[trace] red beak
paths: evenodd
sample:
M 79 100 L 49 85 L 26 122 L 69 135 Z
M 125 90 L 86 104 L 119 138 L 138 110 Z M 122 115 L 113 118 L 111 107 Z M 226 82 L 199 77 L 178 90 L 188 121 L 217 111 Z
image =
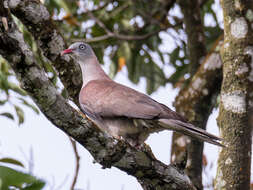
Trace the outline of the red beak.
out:
M 71 49 L 66 49 L 61 52 L 61 56 L 65 55 L 63 54 L 68 54 L 74 51 Z

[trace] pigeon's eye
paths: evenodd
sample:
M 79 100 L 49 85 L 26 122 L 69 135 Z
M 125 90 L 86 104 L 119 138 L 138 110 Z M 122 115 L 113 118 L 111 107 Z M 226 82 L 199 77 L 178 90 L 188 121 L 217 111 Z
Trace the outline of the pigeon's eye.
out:
M 81 50 L 85 50 L 86 49 L 86 45 L 82 44 L 80 45 L 79 46 L 80 51 Z

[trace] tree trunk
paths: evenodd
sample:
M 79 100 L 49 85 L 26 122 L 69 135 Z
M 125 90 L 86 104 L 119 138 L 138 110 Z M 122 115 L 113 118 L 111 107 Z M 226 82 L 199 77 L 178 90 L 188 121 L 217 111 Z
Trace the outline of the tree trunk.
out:
M 215 189 L 218 190 L 222 189 L 226 190 L 246 190 L 250 189 L 251 147 L 251 128 L 249 124 L 248 114 L 249 112 L 249 99 L 251 99 L 252 93 L 250 86 L 252 86 L 253 77 L 252 73 L 253 61 L 253 46 L 252 29 L 253 13 L 252 9 L 253 1 L 239 1 L 223 0 L 221 2 L 223 10 L 224 20 L 224 44 L 221 53 L 223 64 L 223 79 L 221 92 L 220 113 L 219 111 L 218 123 L 227 148 L 223 148 L 219 156 L 217 172 L 215 183 Z

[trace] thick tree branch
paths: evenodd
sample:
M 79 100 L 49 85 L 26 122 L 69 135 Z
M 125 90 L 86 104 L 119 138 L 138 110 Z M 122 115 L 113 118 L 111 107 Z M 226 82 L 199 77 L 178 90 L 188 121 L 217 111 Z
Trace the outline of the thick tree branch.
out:
M 159 189 L 171 189 L 186 190 L 195 189 L 192 185 L 188 177 L 181 171 L 172 165 L 168 166 L 155 159 L 150 149 L 146 146 L 143 147 L 139 150 L 132 147 L 121 141 L 116 140 L 104 134 L 91 122 L 68 104 L 67 100 L 62 97 L 47 77 L 45 73 L 36 62 L 32 52 L 24 41 L 22 33 L 17 28 L 10 15 L 8 15 L 8 30 L 5 29 L 2 22 L 0 22 L 0 54 L 10 63 L 18 78 L 22 86 L 29 94 L 48 119 L 55 125 L 77 141 L 89 151 L 97 162 L 101 164 L 104 168 L 108 168 L 114 166 L 126 172 L 130 175 L 135 176 L 144 188 L 148 190 Z M 64 62 L 69 62 L 70 58 L 67 56 L 64 57 Z M 3 6 L 2 1 L 0 1 L 0 6 Z
M 69 95 L 78 106 L 78 97 L 79 93 L 82 83 L 82 79 L 80 69 L 78 64 L 71 58 L 67 61 L 59 55 L 62 50 L 66 48 L 64 40 L 57 30 L 50 15 L 45 6 L 38 1 L 32 0 L 8 0 L 8 2 L 11 13 L 15 15 L 27 28 L 29 32 L 33 35 L 38 45 L 43 52 L 44 56 L 48 58 L 56 69 L 61 80 L 63 84 L 67 90 Z
M 161 31 L 167 29 L 165 28 L 161 28 L 157 30 L 155 30 L 149 33 L 142 35 L 126 35 L 117 33 L 110 31 L 100 19 L 96 17 L 95 16 L 92 12 L 87 9 L 86 11 L 90 18 L 94 20 L 106 33 L 106 35 L 105 35 L 90 39 L 86 40 L 89 42 L 93 42 L 103 40 L 110 38 L 115 38 L 121 40 L 125 40 L 129 41 L 136 40 L 143 40 L 149 38 L 149 37 L 158 33 Z

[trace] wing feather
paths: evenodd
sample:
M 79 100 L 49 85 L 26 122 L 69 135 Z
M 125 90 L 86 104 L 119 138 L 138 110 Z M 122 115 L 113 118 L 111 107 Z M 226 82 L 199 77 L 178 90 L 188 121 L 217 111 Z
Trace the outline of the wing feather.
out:
M 143 119 L 166 118 L 176 117 L 175 113 L 167 107 L 157 102 L 148 96 L 144 94 L 122 85 L 110 80 L 95 80 L 90 82 L 84 87 L 82 89 L 80 93 L 80 104 L 95 115 L 99 115 L 101 117 L 118 117 L 139 118 Z

